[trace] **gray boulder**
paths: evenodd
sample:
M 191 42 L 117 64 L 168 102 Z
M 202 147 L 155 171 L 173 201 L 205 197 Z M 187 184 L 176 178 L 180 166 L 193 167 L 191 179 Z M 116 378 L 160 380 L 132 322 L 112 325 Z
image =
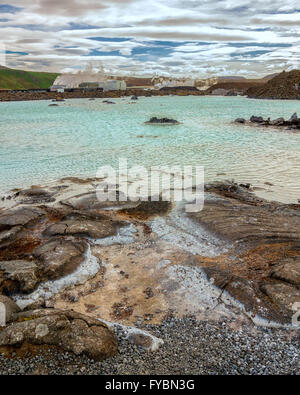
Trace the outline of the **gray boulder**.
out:
M 65 351 L 72 352 L 78 355 L 85 355 L 98 361 L 113 356 L 117 353 L 117 340 L 115 336 L 102 321 L 71 311 L 66 311 L 54 309 L 41 309 L 21 313 L 16 316 L 17 320 L 3 329 L 0 333 L 0 347 L 19 347 L 23 344 L 42 345 L 56 346 Z
M 15 318 L 17 313 L 18 313 L 21 311 L 17 304 L 14 301 L 7 297 L 3 295 L 0 295 L 0 303 L 1 303 L 5 306 L 6 316 L 6 321 L 7 323 L 13 321 Z M 1 331 L 0 333 L 1 335 Z

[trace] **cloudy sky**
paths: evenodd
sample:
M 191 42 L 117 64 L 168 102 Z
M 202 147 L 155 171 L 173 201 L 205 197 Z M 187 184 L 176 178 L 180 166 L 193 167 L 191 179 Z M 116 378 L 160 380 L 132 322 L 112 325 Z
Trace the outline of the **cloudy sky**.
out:
M 162 75 L 176 75 L 204 77 L 215 75 L 247 75 L 252 77 L 266 75 L 285 69 L 300 68 L 300 4 L 298 0 L 132 0 L 0 0 L 0 28 L 1 48 L 6 52 L 6 66 L 19 69 L 49 71 L 66 71 L 82 69 L 91 61 L 96 69 L 101 63 L 107 71 L 120 74 L 151 75 L 155 73 Z

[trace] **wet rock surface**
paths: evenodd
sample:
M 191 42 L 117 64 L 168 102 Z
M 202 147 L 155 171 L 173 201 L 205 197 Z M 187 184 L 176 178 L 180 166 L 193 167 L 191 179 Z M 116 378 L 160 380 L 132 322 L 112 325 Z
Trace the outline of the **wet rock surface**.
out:
M 43 234 L 46 236 L 60 236 L 67 235 L 88 237 L 96 239 L 110 236 L 116 233 L 116 227 L 111 220 L 94 221 L 81 219 L 75 220 L 66 220 L 52 225 L 45 230 Z

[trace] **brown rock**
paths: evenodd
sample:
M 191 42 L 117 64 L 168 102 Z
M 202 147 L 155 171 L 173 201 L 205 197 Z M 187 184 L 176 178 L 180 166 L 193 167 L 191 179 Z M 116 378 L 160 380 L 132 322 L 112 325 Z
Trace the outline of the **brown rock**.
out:
M 288 205 L 282 205 L 275 203 L 270 203 L 257 198 L 246 189 L 240 187 L 235 184 L 223 184 L 221 183 L 206 187 L 207 192 L 205 198 L 205 202 L 203 210 L 189 215 L 197 222 L 207 230 L 211 232 L 221 239 L 234 243 L 257 243 L 262 244 L 265 242 L 300 242 L 300 210 L 296 210 L 292 207 Z M 217 192 L 220 197 L 209 192 Z
M 292 312 L 294 303 L 300 302 L 300 290 L 290 285 L 280 282 L 277 283 L 263 284 L 261 287 L 262 291 L 276 304 L 285 308 Z
M 29 224 L 35 221 L 40 217 L 44 214 L 43 213 L 42 210 L 38 209 L 26 208 L 20 207 L 22 208 L 13 209 L 5 211 L 0 217 L 0 231 L 6 230 L 10 229 L 15 226 L 20 226 L 20 225 L 24 226 Z
M 116 234 L 116 226 L 114 226 L 113 221 L 107 220 L 100 221 L 82 220 L 70 220 L 68 221 L 63 221 L 52 225 L 45 230 L 43 234 L 46 236 L 51 236 L 68 235 L 89 237 L 94 239 L 106 237 Z
M 38 267 L 38 271 L 42 278 L 47 279 L 56 279 L 71 273 L 84 261 L 86 251 L 88 246 L 86 242 L 82 241 L 73 242 L 73 241 L 58 238 L 49 241 L 34 250 L 33 255 L 36 259 L 36 263 Z
M 286 323 L 290 321 L 290 314 L 283 305 L 281 309 L 270 303 L 254 281 L 233 275 L 228 271 L 212 268 L 203 268 L 209 280 L 211 280 L 214 285 L 226 292 L 231 296 L 242 304 L 247 312 L 254 316 L 256 315 L 269 321 L 273 321 L 277 322 Z
M 16 226 L 10 229 L 1 231 L 0 234 L 0 244 L 2 245 L 8 242 L 12 241 L 12 239 L 16 239 L 15 238 L 20 231 L 22 231 L 22 226 Z
M 0 290 L 7 282 L 14 286 L 14 292 L 20 292 L 29 293 L 33 291 L 39 282 L 37 275 L 37 268 L 36 263 L 22 260 L 15 260 L 13 261 L 0 261 L 0 272 L 3 272 L 3 281 L 0 277 Z
M 53 309 L 42 309 L 18 314 L 17 321 L 11 324 L 0 332 L 0 347 L 19 347 L 26 343 L 37 345 L 43 345 L 56 346 L 66 351 L 75 353 L 77 355 L 84 354 L 93 359 L 100 361 L 108 357 L 114 356 L 117 352 L 117 341 L 115 336 L 103 322 L 72 311 L 65 311 Z
M 289 258 L 285 260 L 274 268 L 271 273 L 271 277 L 275 278 L 279 280 L 285 281 L 294 285 L 299 286 L 300 286 L 300 257 L 296 257 L 294 258 Z

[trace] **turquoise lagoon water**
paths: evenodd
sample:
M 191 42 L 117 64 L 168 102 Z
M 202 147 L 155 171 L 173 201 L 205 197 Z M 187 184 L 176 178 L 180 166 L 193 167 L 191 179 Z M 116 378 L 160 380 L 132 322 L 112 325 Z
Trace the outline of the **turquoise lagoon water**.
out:
M 57 107 L 49 107 L 50 101 L 12 102 L 0 103 L 0 193 L 16 188 L 40 183 L 44 184 L 66 176 L 95 176 L 98 168 L 103 165 L 110 165 L 118 167 L 119 158 L 127 158 L 129 165 L 137 164 L 149 167 L 153 165 L 204 165 L 206 181 L 221 179 L 234 179 L 241 182 L 251 182 L 257 189 L 257 193 L 265 197 L 293 203 L 300 198 L 300 133 L 266 129 L 259 127 L 249 127 L 232 124 L 233 120 L 238 117 L 248 118 L 253 114 L 273 118 L 282 117 L 289 118 L 294 111 L 300 113 L 300 101 L 283 101 L 253 100 L 242 97 L 182 97 L 172 96 L 141 98 L 134 104 L 129 104 L 130 99 L 115 99 L 116 105 L 109 105 L 102 103 L 102 98 L 91 101 L 84 99 L 68 100 Z M 152 116 L 161 116 L 174 118 L 183 123 L 177 126 L 151 126 L 143 124 Z M 269 186 L 264 183 L 269 182 L 275 186 Z

